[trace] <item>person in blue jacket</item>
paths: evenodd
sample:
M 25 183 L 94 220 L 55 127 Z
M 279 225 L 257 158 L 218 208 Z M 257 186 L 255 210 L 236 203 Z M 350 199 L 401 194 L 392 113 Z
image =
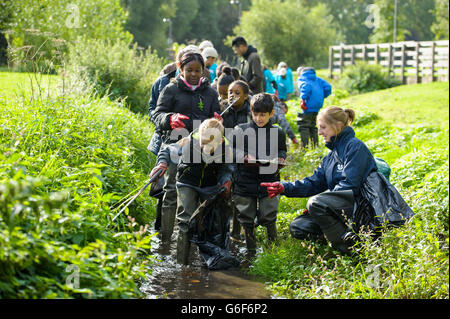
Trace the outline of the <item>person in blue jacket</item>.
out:
M 265 93 L 278 95 L 277 90 L 277 84 L 275 78 L 272 73 L 270 69 L 265 65 L 262 65 L 263 69 L 264 81 L 264 89 Z
M 346 221 L 352 214 L 358 199 L 361 195 L 360 190 L 370 173 L 377 171 L 375 159 L 365 144 L 355 137 L 355 132 L 350 125 L 355 117 L 355 112 L 350 109 L 344 109 L 335 106 L 320 110 L 318 116 L 319 133 L 324 139 L 326 147 L 332 151 L 324 157 L 320 165 L 314 172 L 312 176 L 293 182 L 264 183 L 260 186 L 266 186 L 270 197 L 280 194 L 289 197 L 310 197 L 307 203 L 307 212 L 292 222 L 290 226 L 291 234 L 297 238 L 320 238 L 324 236 L 330 241 L 333 247 L 344 253 L 348 253 L 350 248 L 354 243 L 355 238 L 346 225 Z
M 285 102 L 286 102 L 291 94 L 294 93 L 294 89 L 292 80 L 290 80 L 288 75 L 287 74 L 287 69 L 283 67 L 282 68 L 278 70 L 278 74 L 274 77 L 277 83 L 278 91 L 278 97 L 282 103 L 285 114 L 287 111 L 287 106 Z
M 311 138 L 315 147 L 318 143 L 318 134 L 316 124 L 316 120 L 318 112 L 322 108 L 325 98 L 331 94 L 332 88 L 328 82 L 316 76 L 314 68 L 310 67 L 299 67 L 297 71 L 298 73 L 298 88 L 300 95 L 302 113 L 298 112 L 297 123 L 298 130 L 300 134 L 303 147 L 306 147 L 309 143 Z

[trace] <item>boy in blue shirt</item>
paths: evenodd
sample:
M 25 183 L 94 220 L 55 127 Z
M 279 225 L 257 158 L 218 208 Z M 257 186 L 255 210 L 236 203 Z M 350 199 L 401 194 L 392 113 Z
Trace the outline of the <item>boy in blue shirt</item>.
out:
M 307 146 L 311 138 L 315 147 L 318 143 L 318 130 L 316 126 L 316 121 L 318 112 L 322 108 L 325 98 L 331 94 L 332 88 L 328 82 L 316 76 L 314 68 L 310 67 L 300 67 L 297 69 L 298 75 L 298 89 L 300 94 L 302 113 L 298 112 L 297 123 L 298 131 L 299 131 L 303 147 Z

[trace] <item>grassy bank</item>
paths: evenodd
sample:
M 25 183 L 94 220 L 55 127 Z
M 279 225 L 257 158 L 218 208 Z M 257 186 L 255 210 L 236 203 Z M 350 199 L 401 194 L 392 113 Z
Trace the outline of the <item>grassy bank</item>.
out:
M 151 260 L 147 252 L 150 239 L 144 228 L 154 217 L 154 203 L 146 196 L 139 197 L 129 208 L 130 220 L 123 215 L 107 228 L 115 212 L 110 207 L 129 193 L 143 186 L 154 161 L 146 149 L 152 131 L 145 117 L 135 115 L 120 105 L 103 99 L 76 97 L 38 98 L 33 99 L 11 98 L 0 99 L 0 203 L 0 298 L 66 298 L 79 297 L 102 298 L 124 298 L 141 296 L 134 280 L 139 276 L 150 270 L 146 268 Z
M 353 108 L 357 114 L 357 120 L 354 126 L 358 137 L 366 143 L 374 155 L 385 159 L 392 168 L 391 181 L 397 188 L 416 214 L 403 228 L 387 230 L 376 245 L 367 240 L 359 251 L 359 257 L 340 256 L 327 245 L 309 241 L 301 241 L 290 238 L 288 225 L 305 207 L 307 199 L 290 199 L 282 197 L 279 208 L 278 225 L 280 236 L 279 242 L 259 255 L 251 268 L 251 272 L 265 277 L 273 293 L 287 298 L 448 298 L 449 273 L 448 254 L 449 241 L 448 230 L 449 141 L 448 136 L 448 83 L 434 83 L 399 87 L 346 98 L 331 97 L 326 102 Z M 310 175 L 328 150 L 322 144 L 318 149 L 305 151 L 290 148 L 289 158 L 292 165 L 282 171 L 282 179 L 292 181 Z M 288 118 L 294 126 L 298 101 L 289 102 L 291 113 Z M 260 230 L 258 234 L 262 240 L 264 231 Z

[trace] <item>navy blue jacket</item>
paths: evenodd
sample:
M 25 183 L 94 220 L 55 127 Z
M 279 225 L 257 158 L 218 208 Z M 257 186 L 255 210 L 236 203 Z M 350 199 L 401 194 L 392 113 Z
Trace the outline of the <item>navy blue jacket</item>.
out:
M 337 137 L 333 137 L 333 139 L 325 145 L 332 151 L 323 158 L 321 165 L 314 171 L 313 175 L 302 180 L 291 183 L 287 182 L 282 183 L 285 190 L 283 194 L 288 197 L 308 197 L 313 196 L 328 190 L 332 191 L 347 190 L 352 190 L 356 198 L 360 195 L 360 188 L 371 172 L 377 171 L 375 160 L 367 147 L 363 142 L 356 138 L 353 128 L 347 126 Z M 335 158 L 335 154 L 341 163 Z

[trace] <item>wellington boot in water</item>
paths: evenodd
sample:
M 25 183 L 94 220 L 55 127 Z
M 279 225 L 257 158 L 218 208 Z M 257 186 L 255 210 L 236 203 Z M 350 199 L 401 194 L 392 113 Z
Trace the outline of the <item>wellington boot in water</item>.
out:
M 170 207 L 162 207 L 161 222 L 161 227 L 160 231 L 161 235 L 161 240 L 165 242 L 170 241 L 173 232 L 175 220 L 176 211 L 177 210 Z
M 191 244 L 189 238 L 188 233 L 179 232 L 177 242 L 177 263 L 185 265 L 188 265 L 189 261 L 190 246 Z
M 277 224 L 273 223 L 266 226 L 267 231 L 267 235 L 268 241 L 272 242 L 276 240 L 277 238 L 277 230 L 276 225 Z
M 251 251 L 256 251 L 256 241 L 255 228 L 252 226 L 246 226 L 245 228 L 244 226 L 246 245 L 248 250 Z

